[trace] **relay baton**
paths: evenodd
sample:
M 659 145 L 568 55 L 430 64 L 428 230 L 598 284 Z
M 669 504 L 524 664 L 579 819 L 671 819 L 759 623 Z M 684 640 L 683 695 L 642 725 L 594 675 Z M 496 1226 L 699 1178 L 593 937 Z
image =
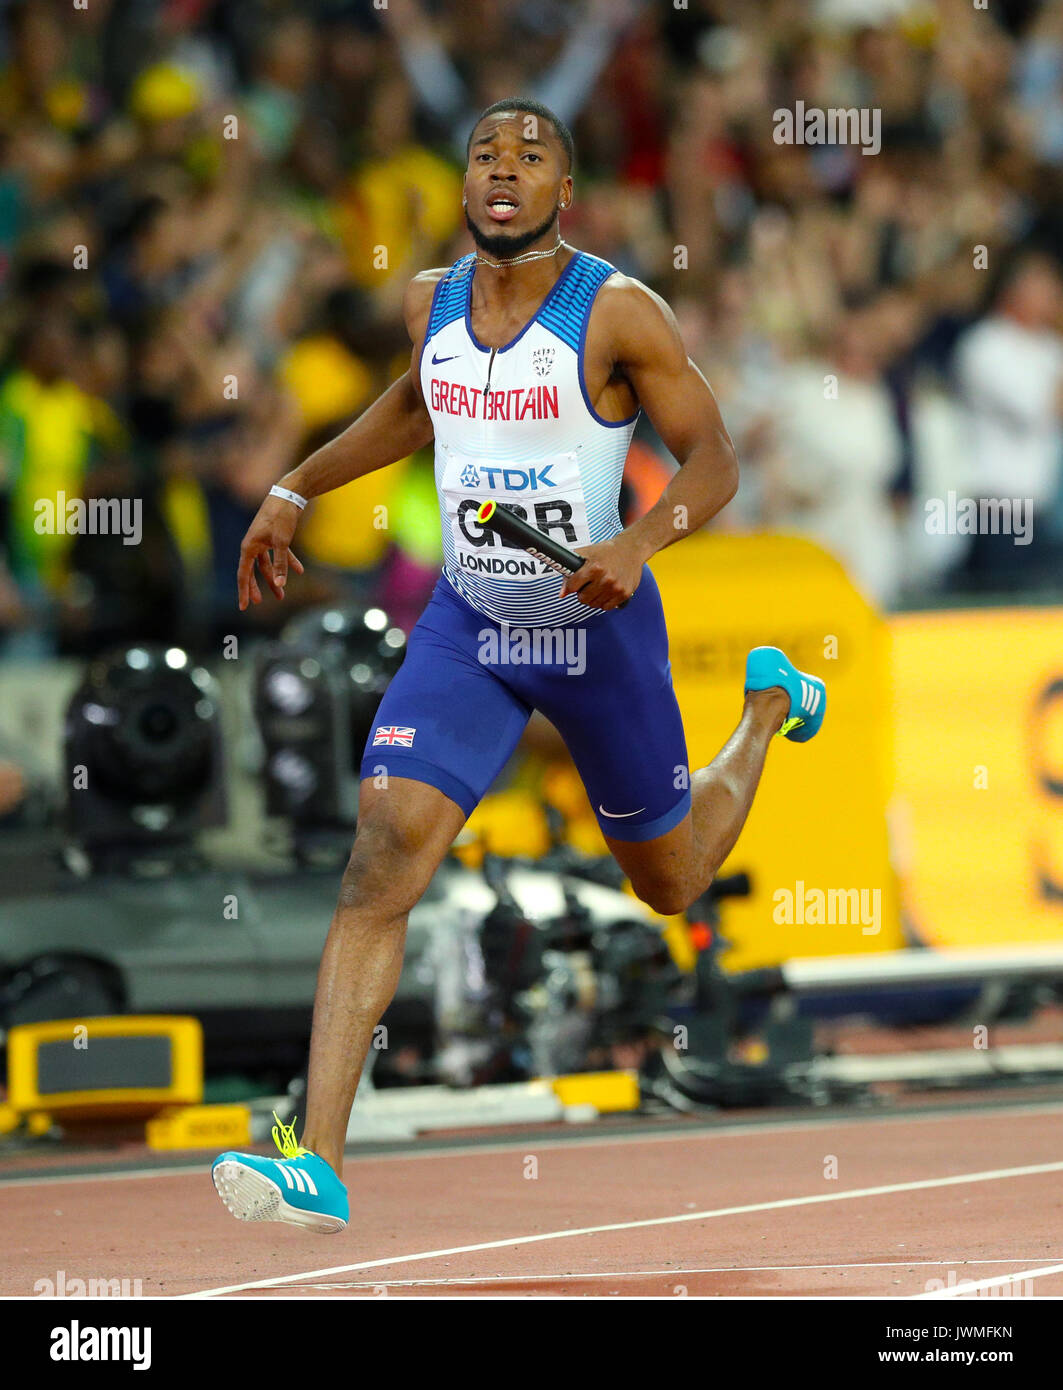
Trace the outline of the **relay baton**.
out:
M 515 547 L 522 549 L 558 572 L 567 575 L 574 573 L 585 563 L 583 557 L 539 531 L 509 510 L 498 505 L 496 501 L 490 499 L 481 505 L 475 517 L 479 525 L 495 533 Z
M 539 531 L 507 508 L 500 507 L 496 501 L 488 500 L 481 505 L 476 514 L 476 520 L 480 526 L 493 532 L 514 546 L 522 549 L 554 570 L 565 575 L 574 574 L 584 563 L 584 558 L 560 543 Z M 631 600 L 625 599 L 617 608 L 623 608 Z

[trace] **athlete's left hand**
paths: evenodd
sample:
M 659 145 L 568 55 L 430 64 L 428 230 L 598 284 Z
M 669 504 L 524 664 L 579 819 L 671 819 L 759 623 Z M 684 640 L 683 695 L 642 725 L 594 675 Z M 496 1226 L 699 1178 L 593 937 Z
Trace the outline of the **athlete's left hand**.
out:
M 640 583 L 645 557 L 630 538 L 623 533 L 607 541 L 575 548 L 577 553 L 584 557 L 584 564 L 574 574 L 567 576 L 561 590 L 561 597 L 576 593 L 581 603 L 607 611 L 615 610 L 632 596 Z

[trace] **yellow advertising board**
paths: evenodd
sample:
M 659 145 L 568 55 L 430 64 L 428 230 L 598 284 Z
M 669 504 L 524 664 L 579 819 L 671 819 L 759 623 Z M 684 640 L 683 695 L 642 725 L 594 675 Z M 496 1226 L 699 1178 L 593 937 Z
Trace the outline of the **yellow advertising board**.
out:
M 996 609 L 896 615 L 891 621 L 894 677 L 898 866 L 903 876 L 905 913 L 917 938 L 935 946 L 1005 945 L 1013 942 L 1063 942 L 1063 609 Z
M 891 794 L 888 632 L 885 623 L 855 589 L 836 560 L 811 542 L 787 536 L 698 534 L 660 553 L 652 562 L 667 613 L 673 679 L 684 718 L 692 770 L 710 762 L 736 726 L 742 712 L 745 659 L 751 646 L 770 645 L 781 647 L 798 666 L 826 679 L 827 715 L 822 731 L 806 745 L 775 739 L 749 820 L 723 872 L 749 871 L 753 882 L 752 897 L 725 903 L 723 933 L 733 944 L 724 961 L 732 970 L 774 964 L 789 957 L 884 951 L 904 945 L 887 833 L 887 809 Z

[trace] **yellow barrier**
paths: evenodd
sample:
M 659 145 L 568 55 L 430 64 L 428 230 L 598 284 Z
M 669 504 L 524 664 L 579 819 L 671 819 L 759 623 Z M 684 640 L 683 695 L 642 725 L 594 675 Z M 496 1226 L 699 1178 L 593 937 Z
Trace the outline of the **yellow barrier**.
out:
M 661 589 L 669 627 L 673 679 L 685 721 L 691 769 L 703 767 L 718 751 L 740 718 L 745 658 L 755 645 L 779 645 L 799 667 L 824 677 L 827 685 L 827 717 L 821 734 L 804 746 L 776 739 L 750 818 L 724 873 L 747 869 L 753 878 L 753 897 L 726 903 L 725 934 L 734 945 L 725 958 L 729 969 L 774 964 L 788 957 L 882 951 L 904 945 L 899 919 L 897 885 L 890 860 L 886 821 L 890 790 L 888 631 L 882 619 L 865 601 L 833 558 L 810 542 L 790 537 L 698 534 L 660 553 L 651 564 Z
M 935 946 L 968 946 L 1063 940 L 1063 609 L 999 609 L 900 615 L 891 620 L 893 639 L 899 836 L 906 909 L 920 938 Z

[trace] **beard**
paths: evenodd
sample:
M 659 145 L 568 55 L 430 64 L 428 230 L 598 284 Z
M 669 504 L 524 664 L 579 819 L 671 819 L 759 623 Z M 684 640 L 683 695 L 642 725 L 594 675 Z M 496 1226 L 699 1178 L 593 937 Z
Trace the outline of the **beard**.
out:
M 477 247 L 488 254 L 499 259 L 509 258 L 517 255 L 531 246 L 548 232 L 558 216 L 560 209 L 556 204 L 554 210 L 539 226 L 529 231 L 509 236 L 502 232 L 490 233 L 484 232 L 474 224 L 466 208 L 465 213 L 466 225 Z

